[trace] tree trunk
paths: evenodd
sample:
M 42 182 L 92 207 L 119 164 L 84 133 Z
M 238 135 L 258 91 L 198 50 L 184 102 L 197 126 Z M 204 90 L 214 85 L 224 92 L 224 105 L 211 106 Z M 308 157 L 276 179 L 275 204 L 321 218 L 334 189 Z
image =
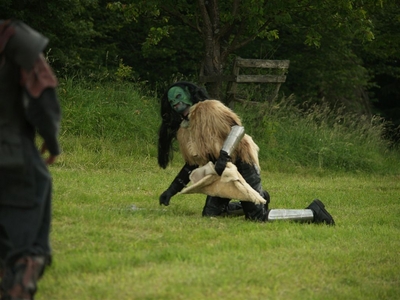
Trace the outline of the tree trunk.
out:
M 222 69 L 223 71 L 220 53 L 220 49 L 218 41 L 211 41 L 206 45 L 206 49 L 205 56 L 203 62 L 204 70 L 203 68 L 204 76 L 218 76 L 222 75 Z M 206 83 L 207 90 L 211 97 L 215 99 L 222 99 L 223 96 L 221 92 L 222 81 L 217 81 L 211 82 Z
M 203 22 L 201 30 L 205 48 L 205 55 L 203 59 L 203 65 L 202 75 L 207 76 L 218 76 L 222 75 L 223 65 L 221 58 L 220 30 L 220 24 L 218 4 L 216 0 L 207 0 L 209 1 L 199 0 L 199 5 L 202 16 Z M 221 92 L 222 88 L 222 81 L 217 81 L 206 83 L 207 90 L 211 98 L 218 99 L 224 98 Z

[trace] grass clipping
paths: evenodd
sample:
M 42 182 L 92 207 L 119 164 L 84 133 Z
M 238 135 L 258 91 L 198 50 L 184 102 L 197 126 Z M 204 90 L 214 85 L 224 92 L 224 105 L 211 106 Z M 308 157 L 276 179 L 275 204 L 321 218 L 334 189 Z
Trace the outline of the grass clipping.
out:
M 213 163 L 210 162 L 205 165 L 196 169 L 190 174 L 190 178 L 192 185 L 182 190 L 180 194 L 188 194 L 199 193 L 212 196 L 252 202 L 256 204 L 265 204 L 266 200 L 247 183 L 238 171 L 235 165 L 229 162 L 228 162 L 226 167 L 221 176 L 217 174 Z

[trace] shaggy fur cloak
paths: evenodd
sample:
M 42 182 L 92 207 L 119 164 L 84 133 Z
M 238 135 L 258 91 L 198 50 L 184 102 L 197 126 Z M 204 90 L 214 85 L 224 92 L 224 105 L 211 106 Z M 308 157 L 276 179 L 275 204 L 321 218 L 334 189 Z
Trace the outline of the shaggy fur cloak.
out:
M 182 122 L 177 134 L 177 139 L 179 143 L 180 151 L 185 161 L 191 165 L 197 165 L 202 166 L 206 164 L 210 161 L 214 161 L 218 158 L 224 142 L 231 130 L 231 127 L 235 125 L 242 125 L 240 118 L 230 109 L 218 100 L 206 100 L 193 105 L 190 109 L 188 118 L 189 122 Z M 242 162 L 259 166 L 258 154 L 259 148 L 254 142 L 251 137 L 245 134 L 232 155 L 232 162 L 235 163 L 239 158 Z

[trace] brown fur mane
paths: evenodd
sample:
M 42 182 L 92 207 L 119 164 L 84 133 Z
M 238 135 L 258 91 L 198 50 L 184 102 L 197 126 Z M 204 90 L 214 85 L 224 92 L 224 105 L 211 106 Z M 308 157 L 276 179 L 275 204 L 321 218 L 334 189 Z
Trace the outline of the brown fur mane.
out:
M 185 160 L 190 164 L 205 165 L 208 161 L 217 159 L 224 142 L 230 132 L 232 126 L 237 125 L 242 125 L 240 118 L 230 109 L 217 100 L 205 100 L 192 106 L 189 113 L 189 124 L 188 128 L 182 127 L 179 129 L 177 137 L 179 142 L 180 150 Z M 258 151 L 259 149 L 250 136 L 245 135 L 232 156 L 233 163 L 239 158 L 246 163 L 259 165 L 258 158 Z

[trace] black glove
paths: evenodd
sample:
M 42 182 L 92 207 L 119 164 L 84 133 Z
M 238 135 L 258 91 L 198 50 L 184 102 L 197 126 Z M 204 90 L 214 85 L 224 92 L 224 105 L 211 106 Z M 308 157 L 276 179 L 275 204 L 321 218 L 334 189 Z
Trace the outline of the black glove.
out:
M 184 165 L 184 166 L 171 184 L 168 189 L 161 194 L 159 198 L 159 204 L 162 205 L 168 206 L 170 202 L 170 199 L 184 188 L 189 181 L 190 181 L 189 176 L 192 170 L 196 168 L 198 166 L 191 166 L 187 164 Z
M 169 202 L 173 196 L 174 196 L 183 189 L 183 185 L 182 188 L 174 187 L 171 185 L 167 190 L 162 193 L 159 200 L 160 200 L 160 205 L 163 205 L 168 206 L 169 204 Z
M 222 150 L 220 151 L 220 155 L 215 164 L 215 169 L 218 175 L 221 176 L 227 164 L 231 159 L 231 158 L 226 151 Z

